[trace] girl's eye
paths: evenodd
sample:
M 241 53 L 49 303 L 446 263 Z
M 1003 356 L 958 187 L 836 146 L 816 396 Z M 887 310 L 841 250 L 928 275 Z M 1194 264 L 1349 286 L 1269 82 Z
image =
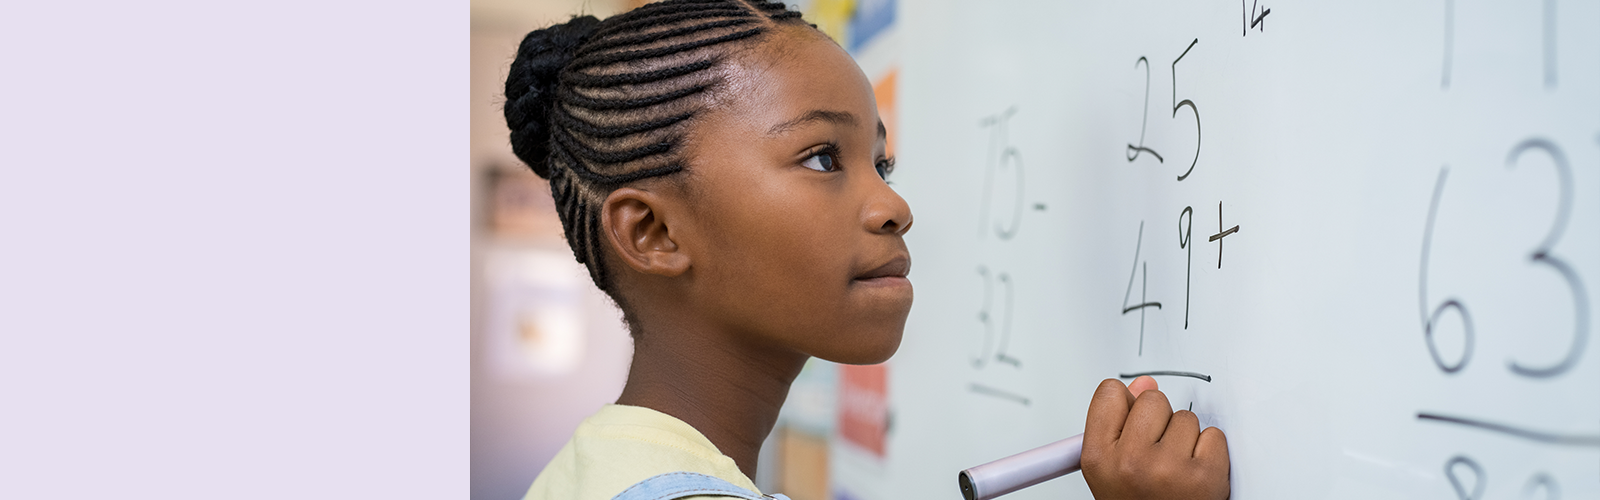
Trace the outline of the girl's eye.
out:
M 806 159 L 801 165 L 807 168 L 824 172 L 830 172 L 837 169 L 834 159 L 831 153 L 823 152 L 814 155 Z
M 875 166 L 877 172 L 881 179 L 887 180 L 887 177 L 894 171 L 895 159 L 893 158 L 890 158 L 878 161 Z

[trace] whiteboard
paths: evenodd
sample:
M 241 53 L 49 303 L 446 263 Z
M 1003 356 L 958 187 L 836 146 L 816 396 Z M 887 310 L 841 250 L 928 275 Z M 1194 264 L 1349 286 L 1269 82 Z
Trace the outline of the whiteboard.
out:
M 897 188 L 913 208 L 916 223 L 908 234 L 916 296 L 902 348 L 889 365 L 891 428 L 883 458 L 843 451 L 833 467 L 840 496 L 852 498 L 957 498 L 958 470 L 1082 432 L 1089 397 L 1101 379 L 1155 370 L 1189 373 L 1156 377 L 1176 408 L 1189 408 L 1229 435 L 1234 500 L 1330 498 L 1600 498 L 1600 339 L 1594 339 L 1600 271 L 1600 3 L 1564 1 L 1293 2 L 1163 1 L 918 1 L 902 3 Z M 1080 474 L 1018 492 L 1008 499 L 1091 498 Z

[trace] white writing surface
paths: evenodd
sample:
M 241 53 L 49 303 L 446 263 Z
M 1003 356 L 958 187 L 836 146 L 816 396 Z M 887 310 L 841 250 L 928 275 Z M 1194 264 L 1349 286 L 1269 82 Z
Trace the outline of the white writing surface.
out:
M 1101 379 L 1154 372 L 1175 408 L 1190 408 L 1230 437 L 1234 499 L 1327 498 L 1549 499 L 1600 497 L 1600 340 L 1594 338 L 1600 266 L 1600 3 L 1575 1 L 1281 2 L 1174 1 L 960 2 L 904 1 L 897 188 L 917 218 L 909 234 L 917 298 L 902 347 L 889 369 L 892 422 L 886 459 L 863 475 L 878 484 L 857 489 L 888 498 L 957 498 L 957 471 L 1081 432 L 1090 395 Z M 1015 493 L 1014 498 L 1089 498 L 1080 474 Z

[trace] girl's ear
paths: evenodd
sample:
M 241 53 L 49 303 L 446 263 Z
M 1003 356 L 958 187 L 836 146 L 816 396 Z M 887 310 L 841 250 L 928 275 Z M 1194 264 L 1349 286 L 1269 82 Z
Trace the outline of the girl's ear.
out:
M 690 268 L 690 258 L 672 238 L 662 209 L 667 207 L 666 200 L 654 193 L 625 187 L 614 190 L 603 203 L 601 216 L 604 237 L 618 259 L 628 267 L 642 273 L 669 277 L 681 275 Z

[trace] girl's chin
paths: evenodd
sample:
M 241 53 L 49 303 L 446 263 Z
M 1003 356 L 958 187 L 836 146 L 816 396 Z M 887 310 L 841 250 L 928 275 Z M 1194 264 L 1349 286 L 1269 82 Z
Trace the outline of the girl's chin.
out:
M 868 365 L 881 363 L 890 359 L 897 351 L 903 338 L 903 322 L 891 331 L 870 331 L 857 332 L 852 335 L 852 345 L 847 349 L 838 349 L 815 356 L 827 361 L 844 364 L 857 365 Z

